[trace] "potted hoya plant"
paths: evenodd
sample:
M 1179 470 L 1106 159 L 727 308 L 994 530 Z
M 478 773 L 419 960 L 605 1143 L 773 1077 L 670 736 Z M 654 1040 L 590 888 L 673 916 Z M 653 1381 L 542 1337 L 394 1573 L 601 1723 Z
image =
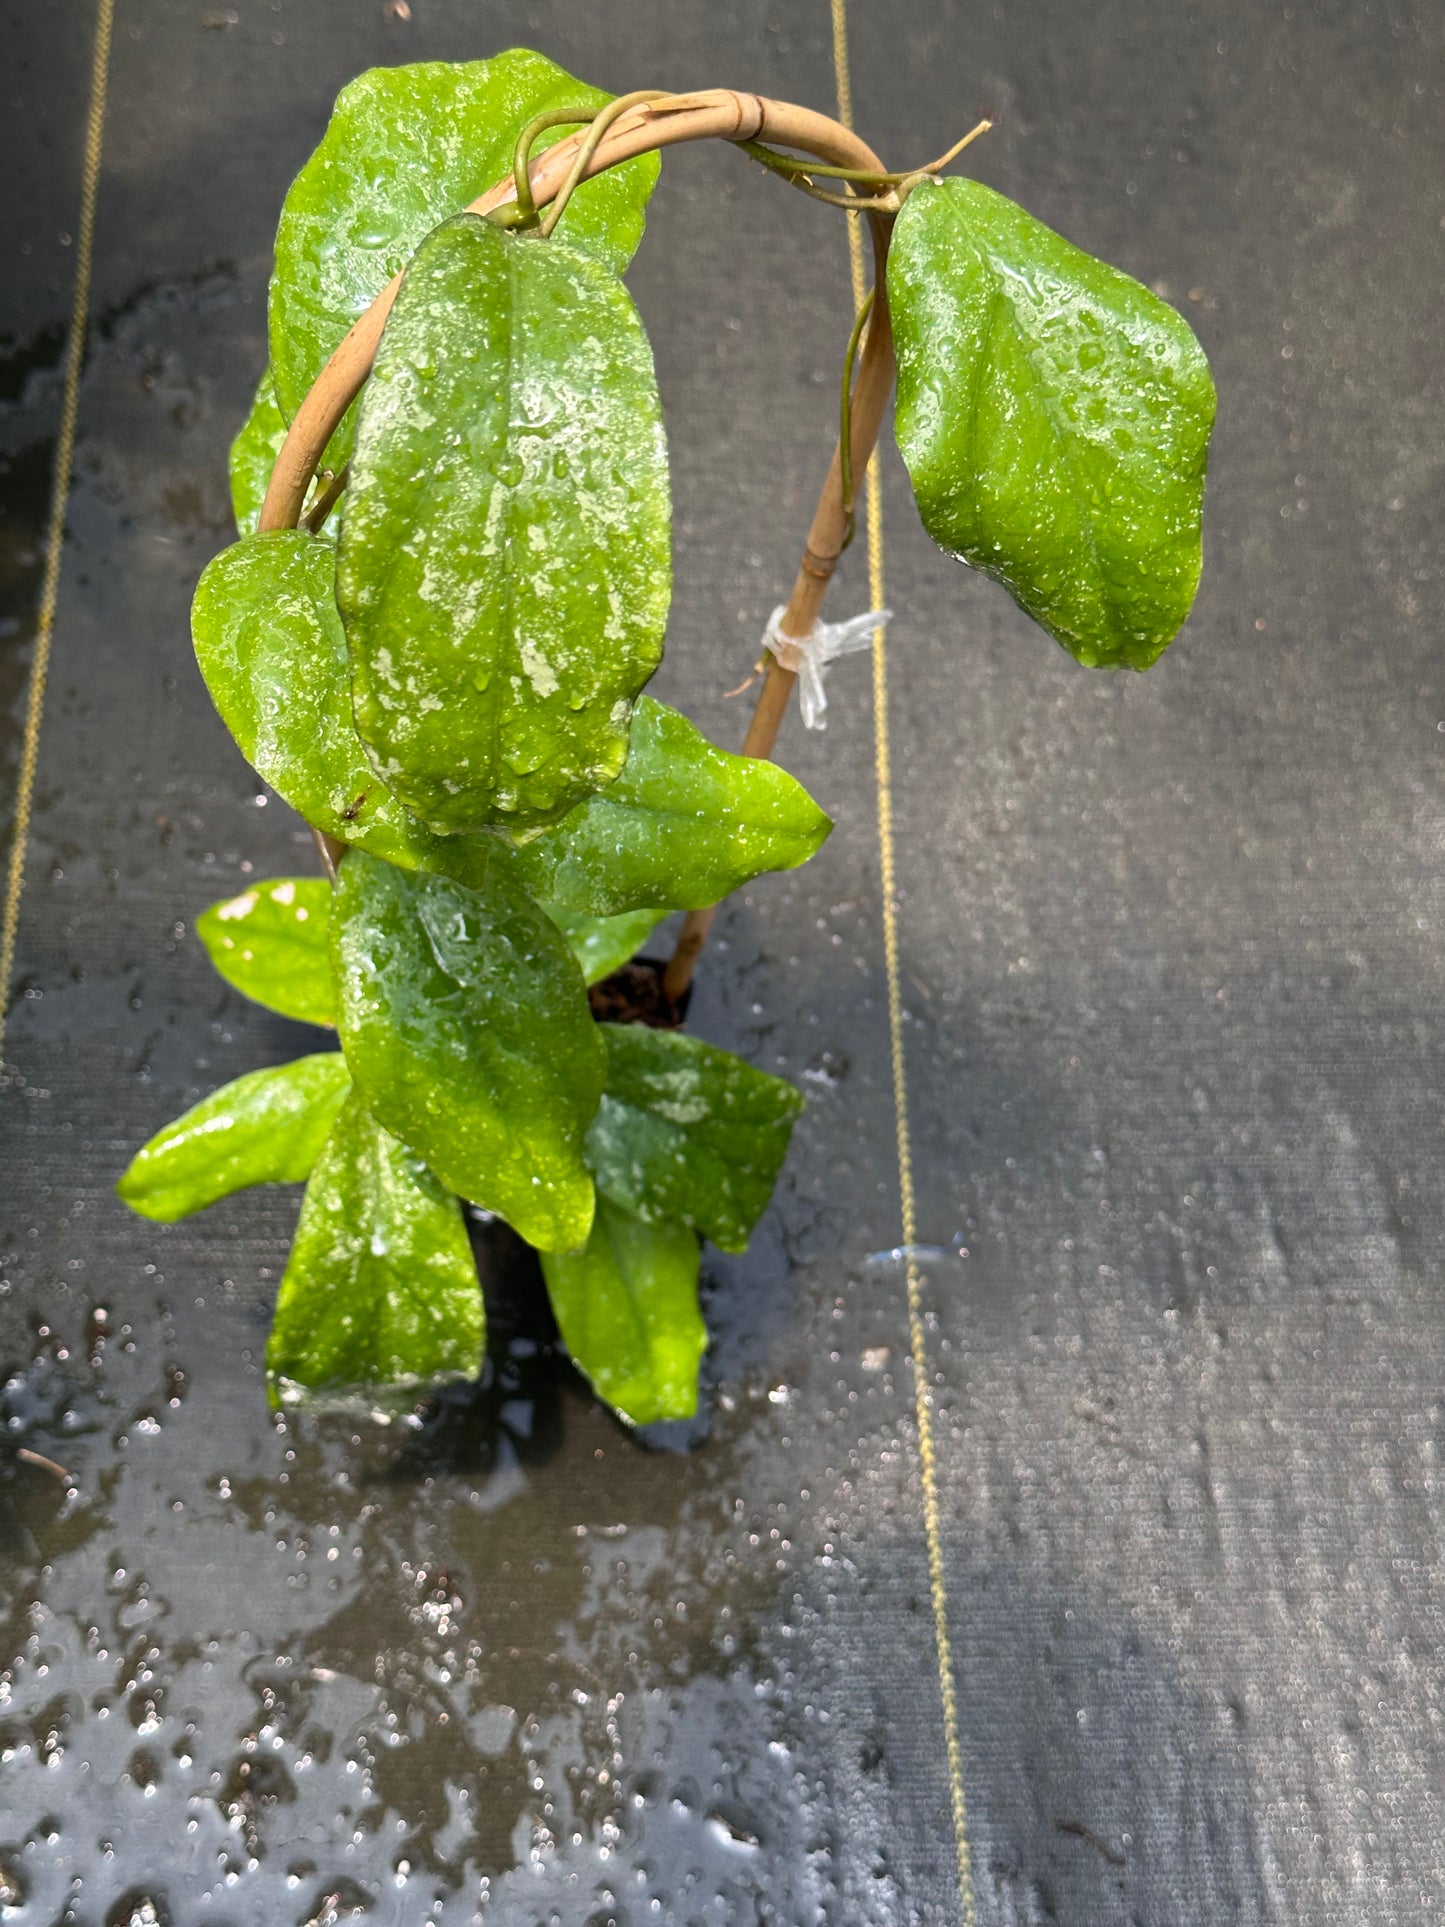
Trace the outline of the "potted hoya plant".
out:
M 773 1190 L 802 1099 L 792 1087 L 680 1028 L 714 905 L 749 878 L 806 862 L 831 828 L 823 808 L 769 758 L 795 682 L 817 722 L 825 663 L 883 618 L 832 626 L 820 613 L 896 374 L 896 433 L 925 527 L 943 547 L 996 580 L 1083 665 L 1147 670 L 1185 621 L 1201 572 L 1200 510 L 1215 395 L 1203 353 L 1182 317 L 1138 282 L 1082 253 L 997 192 L 943 170 L 979 131 L 927 168 L 892 172 L 853 131 L 809 109 L 727 90 L 606 96 L 529 50 L 486 60 L 372 70 L 350 84 L 282 207 L 269 305 L 270 361 L 230 460 L 239 540 L 209 563 L 194 597 L 195 652 L 215 705 L 254 769 L 314 830 L 320 873 L 262 881 L 200 917 L 197 931 L 224 980 L 276 1012 L 334 1029 L 341 1045 L 228 1083 L 151 1139 L 120 1180 L 120 1196 L 149 1219 L 175 1220 L 251 1183 L 307 1184 L 267 1351 L 274 1399 L 417 1393 L 482 1368 L 485 1313 L 462 1201 L 501 1217 L 538 1251 L 563 1341 L 600 1396 L 634 1424 L 692 1413 L 706 1334 L 698 1306 L 699 1240 L 740 1252 Z M 640 240 L 662 148 L 707 137 L 731 142 L 764 173 L 869 224 L 875 287 L 861 314 L 840 316 L 841 430 L 791 596 L 768 626 L 760 691 L 740 756 L 644 693 L 662 654 L 672 566 L 667 451 L 649 344 L 621 277 Z M 632 961 L 654 925 L 674 910 L 688 915 L 665 966 Z

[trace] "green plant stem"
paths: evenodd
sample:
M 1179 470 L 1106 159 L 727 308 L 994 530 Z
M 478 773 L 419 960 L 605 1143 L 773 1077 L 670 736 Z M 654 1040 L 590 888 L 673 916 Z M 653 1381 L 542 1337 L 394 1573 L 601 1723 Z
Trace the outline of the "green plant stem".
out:
M 573 193 L 584 177 L 588 166 L 607 131 L 622 115 L 633 107 L 670 98 L 665 92 L 654 90 L 641 90 L 614 99 L 596 115 L 583 139 L 569 173 L 556 193 L 546 215 L 541 220 L 540 231 L 543 236 L 550 236 L 560 220 Z
M 847 519 L 847 532 L 842 545 L 845 549 L 852 543 L 855 530 L 855 496 L 852 466 L 852 393 L 854 368 L 861 339 L 875 300 L 876 287 L 867 294 L 859 310 L 851 332 L 845 355 L 841 380 L 840 427 L 838 448 L 843 510 Z
M 758 141 L 742 141 L 735 144 L 751 158 L 773 171 L 788 174 L 803 174 L 810 178 L 817 176 L 870 185 L 892 185 L 905 177 L 901 174 L 877 173 L 829 165 L 782 153 Z
M 778 166 L 771 160 L 763 160 L 763 152 L 755 152 L 756 141 L 736 141 L 750 160 L 756 160 L 800 193 L 812 200 L 819 200 L 832 208 L 846 208 L 850 214 L 897 214 L 898 206 L 891 189 L 884 195 L 830 195 L 811 181 L 811 168 Z M 776 161 L 786 163 L 787 154 L 777 154 Z M 886 175 L 875 175 L 874 179 L 891 179 Z M 906 175 L 898 175 L 898 180 L 907 179 Z
M 784 177 L 788 183 L 822 202 L 854 212 L 876 209 L 896 212 L 909 191 L 923 179 L 934 177 L 962 151 L 996 123 L 993 115 L 987 115 L 939 158 L 919 168 L 902 172 L 876 172 L 813 162 L 783 153 L 756 140 L 735 143 L 753 160 Z M 884 195 L 832 195 L 816 187 L 815 177 L 825 177 L 872 188 L 887 187 L 896 192 Z
M 598 110 L 587 106 L 574 109 L 551 110 L 536 116 L 524 126 L 519 134 L 514 153 L 513 176 L 515 215 L 499 224 L 521 228 L 536 227 L 540 219 L 533 197 L 530 180 L 530 149 L 540 134 L 553 127 L 565 125 L 587 126 L 592 122 Z

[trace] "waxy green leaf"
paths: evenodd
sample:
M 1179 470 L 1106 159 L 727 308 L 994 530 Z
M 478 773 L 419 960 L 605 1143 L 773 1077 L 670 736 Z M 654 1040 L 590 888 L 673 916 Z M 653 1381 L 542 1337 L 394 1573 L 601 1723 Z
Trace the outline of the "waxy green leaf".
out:
M 240 535 L 254 534 L 275 461 L 289 426 L 277 402 L 273 379 L 269 366 L 258 386 L 249 416 L 230 447 L 229 472 L 233 511 Z
M 294 182 L 286 198 L 277 234 L 269 313 L 271 350 L 279 400 L 289 420 L 342 337 L 433 228 L 510 173 L 516 136 L 536 113 L 569 107 L 601 108 L 611 96 L 577 81 L 536 52 L 514 48 L 488 60 L 378 68 L 361 74 L 340 93 L 323 139 Z M 658 156 L 644 155 L 579 187 L 556 230 L 559 236 L 620 274 L 642 237 L 645 204 L 658 175 Z M 337 469 L 350 453 L 350 416 L 327 450 L 326 464 Z M 533 157 L 572 130 L 561 125 L 539 138 Z
M 350 1087 L 350 1075 L 339 1052 L 306 1056 L 284 1065 L 252 1072 L 219 1089 L 156 1135 L 137 1155 L 117 1185 L 118 1196 L 140 1215 L 163 1223 L 177 1220 L 249 1185 L 266 1182 L 300 1182 L 308 1176 Z
M 443 878 L 413 876 L 357 850 L 341 862 L 331 921 L 342 1043 L 359 1091 L 376 1118 L 413 1148 L 449 1188 L 500 1214 L 540 1250 L 569 1250 L 583 1245 L 593 1220 L 593 1187 L 582 1157 L 583 1136 L 597 1106 L 605 1069 L 604 1051 L 589 1013 L 581 972 L 559 927 L 499 867 L 474 891 Z
M 605 267 L 555 239 L 518 238 L 473 215 L 459 215 L 427 237 L 407 271 L 362 398 L 357 444 L 338 543 L 337 594 L 351 659 L 356 725 L 390 787 L 431 828 L 441 833 L 552 822 L 622 769 L 632 702 L 660 660 L 670 589 L 670 519 L 665 441 L 649 346 L 625 289 Z
M 569 1353 L 597 1391 L 624 1418 L 637 1425 L 691 1416 L 696 1411 L 698 1366 L 708 1338 L 698 1306 L 699 1249 L 696 1234 L 681 1225 L 650 1224 L 601 1198 L 587 1247 L 575 1254 L 542 1254 L 542 1264 L 554 1313 Z
M 602 918 L 574 914 L 550 905 L 544 906 L 567 938 L 588 985 L 601 981 L 631 960 L 666 912 L 653 908 Z
M 266 1358 L 274 1389 L 284 1403 L 306 1391 L 419 1386 L 478 1375 L 483 1361 L 484 1313 L 476 1268 L 459 1200 L 440 1185 L 422 1161 L 382 1129 L 354 1095 L 341 1111 L 310 1177 L 291 1254 L 281 1284 Z
M 726 1251 L 741 1252 L 773 1191 L 803 1099 L 791 1085 L 685 1033 L 611 1024 L 599 1027 L 606 1042 L 608 1062 L 605 1092 L 587 1138 L 587 1156 L 600 1193 L 650 1223 L 687 1223 Z
M 940 545 L 1002 583 L 1028 613 L 1085 665 L 1147 668 L 1161 654 L 1190 611 L 1201 568 L 1200 514 L 1215 391 L 1202 350 L 1183 318 L 1137 281 L 1079 251 L 1004 197 L 974 181 L 954 178 L 913 191 L 897 221 L 888 263 L 888 290 L 898 362 L 897 435 L 925 526 Z
M 331 888 L 324 878 L 301 877 L 263 880 L 234 898 L 211 906 L 197 919 L 196 929 L 221 977 L 247 997 L 287 1017 L 318 1025 L 334 1024 L 334 1001 L 328 940 Z
M 335 554 L 331 546 L 296 530 L 249 536 L 216 556 L 201 577 L 193 603 L 192 626 L 197 658 L 215 704 L 244 754 L 260 775 L 312 825 L 347 843 L 358 844 L 402 867 L 435 869 L 470 881 L 505 859 L 495 838 L 437 837 L 414 819 L 377 775 L 354 728 L 344 636 L 333 598 Z
M 711 744 L 684 716 L 644 695 L 634 710 L 628 758 L 617 780 L 581 804 L 554 827 L 519 845 L 522 874 L 535 894 L 573 913 L 606 916 L 650 905 L 669 910 L 710 906 L 763 871 L 791 869 L 808 859 L 827 837 L 832 823 L 796 780 L 772 762 L 734 755 Z

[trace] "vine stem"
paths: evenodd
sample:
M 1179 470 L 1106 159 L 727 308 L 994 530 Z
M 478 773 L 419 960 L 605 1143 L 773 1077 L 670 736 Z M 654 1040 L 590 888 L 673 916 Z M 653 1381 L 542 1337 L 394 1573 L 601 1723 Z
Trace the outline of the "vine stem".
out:
M 584 129 L 552 145 L 527 171 L 532 205 L 540 209 L 558 194 L 582 158 L 581 180 L 665 146 L 713 138 L 741 144 L 761 140 L 870 177 L 886 178 L 888 171 L 870 147 L 851 129 L 814 109 L 721 88 L 638 103 L 618 118 L 584 158 L 590 130 Z M 258 523 L 261 532 L 295 527 L 300 521 L 308 487 L 332 435 L 371 372 L 378 344 L 402 278 L 398 273 L 348 331 L 299 407 L 275 462 Z M 860 478 L 871 455 L 893 380 L 894 363 L 885 284 L 885 269 L 893 212 L 873 202 L 867 212 L 875 263 L 875 297 L 853 392 L 850 439 L 854 474 Z M 849 531 L 840 449 L 835 447 L 783 619 L 783 634 L 801 639 L 811 634 Z M 743 746 L 743 755 L 763 759 L 771 755 L 797 676 L 770 656 Z M 689 913 L 663 981 L 669 995 L 678 999 L 690 984 L 715 913 L 716 906 Z M 469 204 L 467 211 L 486 216 L 518 200 L 510 174 Z M 325 870 L 332 879 L 343 846 L 314 831 Z

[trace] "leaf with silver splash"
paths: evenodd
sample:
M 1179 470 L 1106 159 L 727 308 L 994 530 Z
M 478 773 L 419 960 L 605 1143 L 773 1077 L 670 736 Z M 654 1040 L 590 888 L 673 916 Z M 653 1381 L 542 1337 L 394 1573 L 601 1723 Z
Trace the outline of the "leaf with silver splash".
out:
M 586 1241 L 593 1215 L 593 1185 L 582 1157 L 583 1137 L 596 1109 L 605 1071 L 604 1050 L 589 1011 L 581 972 L 563 934 L 527 894 L 498 868 L 476 891 L 442 878 L 411 875 L 357 850 L 341 861 L 333 905 L 332 934 L 340 1038 L 359 1091 L 379 1122 L 411 1145 L 450 1189 L 497 1213 L 540 1250 L 574 1250 Z
M 266 1357 L 274 1393 L 283 1402 L 299 1402 L 300 1391 L 423 1387 L 480 1373 L 484 1348 L 484 1311 L 476 1268 L 459 1200 L 440 1185 L 420 1159 L 382 1129 L 354 1095 L 341 1111 L 311 1175 L 278 1300 Z
M 888 290 L 898 362 L 897 435 L 925 526 L 943 547 L 1002 583 L 1026 611 L 1086 666 L 1149 668 L 1182 625 L 1195 595 L 1201 568 L 1200 514 L 1215 393 L 1203 352 L 1184 319 L 1137 281 L 1081 252 L 1009 200 L 972 180 L 951 179 L 914 190 L 897 221 L 888 263 Z
M 796 780 L 771 761 L 734 755 L 710 743 L 684 716 L 644 695 L 635 708 L 627 759 L 617 780 L 579 805 L 556 826 L 518 844 L 521 873 L 535 894 L 574 913 L 607 916 L 648 905 L 685 910 L 711 905 L 762 872 L 795 868 L 816 852 L 832 828 L 831 821 Z
M 277 233 L 269 312 L 270 342 L 278 399 L 289 421 L 340 340 L 432 229 L 510 173 L 516 136 L 540 111 L 570 107 L 601 108 L 612 96 L 579 82 L 542 55 L 519 47 L 480 61 L 373 68 L 349 83 L 338 96 L 326 132 L 287 194 Z M 559 225 L 558 236 L 620 274 L 642 238 L 645 206 L 658 175 L 659 157 L 649 153 L 579 186 Z M 352 451 L 354 407 L 332 439 L 323 464 L 338 471 Z M 560 125 L 540 136 L 534 156 L 572 131 Z
M 625 288 L 605 267 L 556 239 L 516 238 L 475 215 L 446 221 L 417 250 L 392 310 L 362 402 L 356 451 L 338 539 L 337 596 L 352 666 L 355 723 L 384 779 L 413 812 L 439 833 L 550 823 L 619 774 L 627 754 L 631 704 L 659 663 L 670 592 L 670 509 L 665 441 L 650 348 Z
M 654 1030 L 636 1025 L 603 1025 L 608 1060 L 605 1092 L 587 1138 L 587 1156 L 600 1193 L 650 1223 L 682 1223 L 693 1227 L 725 1251 L 741 1252 L 772 1194 L 803 1099 L 793 1086 L 685 1033 Z
M 508 860 L 496 838 L 436 837 L 411 815 L 377 775 L 354 728 L 344 633 L 334 602 L 334 548 L 303 532 L 283 531 L 247 537 L 214 557 L 201 577 L 192 606 L 192 630 L 197 659 L 216 707 L 254 770 L 311 824 L 343 842 L 360 845 L 402 867 L 437 869 L 466 881 L 483 878 L 491 864 Z

